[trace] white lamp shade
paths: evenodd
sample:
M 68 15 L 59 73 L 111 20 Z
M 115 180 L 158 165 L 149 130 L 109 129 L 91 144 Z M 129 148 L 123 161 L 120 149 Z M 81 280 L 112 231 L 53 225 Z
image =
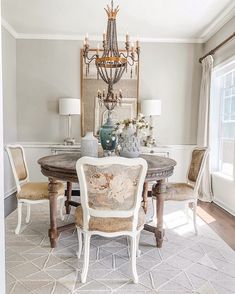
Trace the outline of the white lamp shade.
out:
M 59 114 L 62 115 L 76 115 L 80 114 L 80 99 L 76 98 L 60 98 L 59 101 Z
M 161 115 L 161 100 L 142 100 L 141 105 L 141 113 L 142 113 L 147 116 L 157 115 Z

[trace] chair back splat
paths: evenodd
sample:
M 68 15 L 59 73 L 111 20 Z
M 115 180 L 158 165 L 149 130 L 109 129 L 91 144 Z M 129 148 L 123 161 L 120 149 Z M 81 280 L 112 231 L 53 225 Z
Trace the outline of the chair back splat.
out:
M 17 188 L 17 192 L 19 193 L 21 189 L 21 185 L 27 182 L 28 182 L 29 178 L 28 168 L 27 168 L 24 150 L 22 146 L 20 145 L 7 145 L 6 148 L 5 148 L 8 154 L 11 166 L 16 184 Z
M 208 148 L 204 147 L 196 147 L 192 152 L 191 162 L 190 165 L 188 173 L 188 182 L 194 185 L 194 187 L 199 185 L 197 184 L 200 184 L 201 178 L 203 174 L 205 167 L 206 162 L 209 152 Z

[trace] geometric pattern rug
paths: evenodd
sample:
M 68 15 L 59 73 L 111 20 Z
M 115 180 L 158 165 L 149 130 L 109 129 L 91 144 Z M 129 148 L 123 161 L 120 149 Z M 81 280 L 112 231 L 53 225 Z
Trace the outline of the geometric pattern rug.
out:
M 16 294 L 25 294 L 29 293 L 40 294 L 95 293 L 154 293 L 171 294 L 175 293 L 224 294 L 235 293 L 235 252 L 214 232 L 199 217 L 197 218 L 199 235 L 195 236 L 192 223 L 186 223 L 182 207 L 177 207 L 176 203 L 170 201 L 171 205 L 166 204 L 164 218 L 166 230 L 165 240 L 161 249 L 156 248 L 153 234 L 142 230 L 140 241 L 141 256 L 137 258 L 137 268 L 139 279 L 139 284 L 133 284 L 129 255 L 126 237 L 111 238 L 103 238 L 95 235 L 91 239 L 90 261 L 87 282 L 81 285 L 80 276 L 83 263 L 83 255 L 79 261 L 76 255 L 78 241 L 76 231 L 72 230 L 61 233 L 55 250 L 50 248 L 47 234 L 49 223 L 48 204 L 31 206 L 31 222 L 27 226 L 23 224 L 20 235 L 14 235 L 17 217 L 16 211 L 6 218 L 6 283 L 7 293 Z M 65 222 L 57 221 L 60 224 L 72 221 L 74 217 L 70 216 Z

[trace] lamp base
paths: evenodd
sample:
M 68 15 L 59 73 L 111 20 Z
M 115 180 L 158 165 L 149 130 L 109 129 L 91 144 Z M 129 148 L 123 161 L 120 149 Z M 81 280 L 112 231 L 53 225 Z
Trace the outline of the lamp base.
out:
M 64 139 L 64 144 L 67 145 L 74 145 L 75 143 L 75 139 L 73 138 L 68 138 Z

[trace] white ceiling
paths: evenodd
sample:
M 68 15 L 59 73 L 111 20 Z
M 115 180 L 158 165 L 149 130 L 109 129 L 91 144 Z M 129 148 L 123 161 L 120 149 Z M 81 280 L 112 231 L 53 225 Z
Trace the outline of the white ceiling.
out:
M 118 15 L 117 22 L 118 35 L 123 36 L 128 32 L 135 40 L 137 35 L 143 40 L 161 41 L 162 40 L 195 41 L 202 42 L 209 38 L 211 34 L 218 30 L 223 24 L 235 15 L 235 0 L 115 0 L 114 5 L 120 4 L 120 11 Z M 106 15 L 103 9 L 110 0 L 6 0 L 2 0 L 2 8 L 3 24 L 15 33 L 18 38 L 41 36 L 56 37 L 62 36 L 70 38 L 77 37 L 79 40 L 87 31 L 91 39 L 97 39 L 97 36 L 102 36 L 102 33 L 106 26 Z

